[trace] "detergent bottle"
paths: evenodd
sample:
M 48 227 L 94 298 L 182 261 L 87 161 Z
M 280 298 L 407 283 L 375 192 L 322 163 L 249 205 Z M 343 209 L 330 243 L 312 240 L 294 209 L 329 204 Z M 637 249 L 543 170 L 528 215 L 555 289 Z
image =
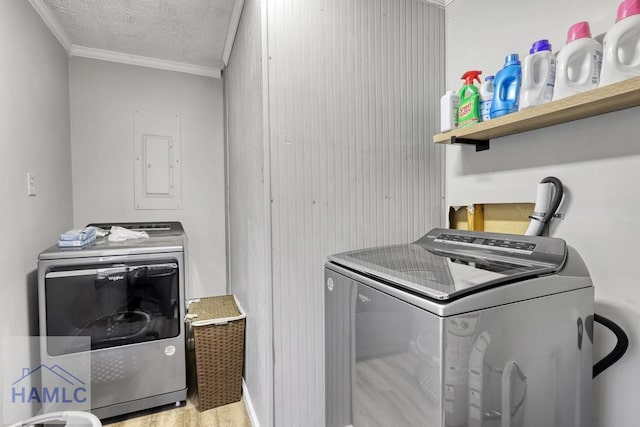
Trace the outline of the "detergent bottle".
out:
M 459 94 L 460 98 L 460 104 L 458 114 L 458 127 L 462 127 L 477 123 L 480 121 L 480 116 L 479 93 L 478 88 L 475 86 L 474 81 L 480 82 L 479 75 L 483 72 L 478 70 L 473 70 L 463 74 L 462 78 L 465 82 L 461 89 Z
M 559 99 L 589 90 L 598 88 L 602 62 L 602 45 L 597 41 L 591 38 L 591 33 L 588 21 L 583 21 L 572 25 L 568 30 L 566 46 L 557 54 L 556 67 L 556 80 L 554 89 L 553 100 Z
M 616 23 L 606 34 L 603 41 L 603 59 L 602 70 L 600 80 L 600 86 L 604 86 L 616 82 L 624 80 L 631 77 L 640 75 L 640 0 L 624 0 L 619 5 L 617 12 L 617 16 Z
M 522 85 L 519 104 L 519 109 L 522 109 L 543 104 L 552 101 L 553 95 L 556 72 L 556 61 L 551 49 L 551 45 L 548 40 L 544 39 L 533 43 L 528 56 L 526 56 L 523 62 L 522 75 Z
M 441 97 L 441 132 L 448 132 L 458 127 L 459 96 L 453 91 L 448 91 Z
M 490 119 L 490 110 L 494 94 L 494 82 L 495 76 L 491 75 L 486 77 L 484 83 L 481 84 L 480 91 L 480 107 L 481 121 L 486 121 Z
M 503 67 L 496 75 L 494 82 L 494 95 L 490 111 L 490 115 L 492 119 L 511 113 L 518 111 L 519 103 L 519 98 L 522 76 L 522 69 L 518 54 L 510 54 L 505 57 L 505 62 Z

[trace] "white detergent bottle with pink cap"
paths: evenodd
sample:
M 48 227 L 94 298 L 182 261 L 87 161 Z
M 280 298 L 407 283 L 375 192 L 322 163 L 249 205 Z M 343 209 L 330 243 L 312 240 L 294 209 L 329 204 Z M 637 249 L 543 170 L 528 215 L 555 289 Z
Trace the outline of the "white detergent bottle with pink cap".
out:
M 601 43 L 591 38 L 589 23 L 583 21 L 572 25 L 568 30 L 566 46 L 557 54 L 556 67 L 556 77 L 553 100 L 559 99 L 593 89 L 598 87 L 601 70 L 603 52 Z
M 603 60 L 602 71 L 600 79 L 600 87 L 636 76 L 640 76 L 640 0 L 624 0 L 618 6 L 616 24 L 608 31 L 603 40 Z

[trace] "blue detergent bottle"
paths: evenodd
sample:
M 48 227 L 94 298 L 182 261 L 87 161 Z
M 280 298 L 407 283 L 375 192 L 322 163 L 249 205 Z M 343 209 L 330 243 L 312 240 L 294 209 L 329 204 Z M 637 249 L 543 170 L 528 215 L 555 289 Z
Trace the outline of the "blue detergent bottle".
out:
M 494 95 L 490 111 L 490 117 L 495 118 L 518 111 L 519 105 L 519 97 L 522 79 L 522 69 L 518 54 L 510 54 L 505 57 L 505 62 L 503 67 L 496 75 L 494 82 Z

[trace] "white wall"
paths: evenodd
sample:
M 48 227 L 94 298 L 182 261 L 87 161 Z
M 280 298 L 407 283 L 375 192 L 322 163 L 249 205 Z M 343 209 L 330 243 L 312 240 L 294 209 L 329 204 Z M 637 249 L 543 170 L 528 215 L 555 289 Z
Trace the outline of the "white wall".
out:
M 578 250 L 588 265 L 596 287 L 596 311 L 620 323 L 627 332 L 631 342 L 627 356 L 595 379 L 597 426 L 636 426 L 637 385 L 640 381 L 640 356 L 637 343 L 640 338 L 640 279 L 635 268 L 638 263 L 636 213 L 640 208 L 640 198 L 635 187 L 640 180 L 640 146 L 636 124 L 640 108 L 635 108 L 494 140 L 489 151 L 476 153 L 472 147 L 447 147 L 447 204 L 462 205 L 473 202 L 531 202 L 535 200 L 536 183 L 546 176 L 553 175 L 561 179 L 568 190 L 561 210 L 567 217 L 552 228 L 551 235 L 564 239 Z M 614 22 L 618 1 L 585 0 L 524 2 L 505 0 L 489 0 L 480 4 L 471 0 L 456 0 L 447 7 L 447 86 L 457 90 L 460 86 L 459 78 L 465 70 L 480 69 L 487 74 L 494 74 L 500 67 L 506 54 L 513 52 L 525 56 L 534 40 L 549 38 L 555 51 L 564 46 L 567 28 L 574 22 L 589 20 L 594 34 L 604 33 Z M 604 354 L 612 344 L 611 338 L 599 329 L 596 335 L 596 357 Z
M 37 257 L 39 252 L 55 242 L 57 234 L 72 226 L 71 164 L 69 128 L 68 66 L 66 53 L 27 1 L 21 0 L 2 0 L 0 6 L 0 127 L 3 166 L 0 169 L 0 182 L 2 186 L 2 208 L 0 212 L 4 243 L 1 250 L 0 265 L 2 276 L 0 283 L 0 300 L 4 302 L 0 315 L 0 332 L 2 346 L 10 345 L 7 336 L 37 335 Z M 27 196 L 27 172 L 36 174 L 36 197 Z M 24 351 L 25 366 L 29 366 L 30 349 L 14 349 L 17 355 Z M 9 378 L 3 378 L 1 383 L 4 388 L 15 378 L 15 373 L 5 373 Z M 33 349 L 31 356 L 39 356 L 37 349 Z
M 268 89 L 272 216 L 275 426 L 324 426 L 324 346 L 323 267 L 328 255 L 350 249 L 412 241 L 443 221 L 443 147 L 429 143 L 437 127 L 438 107 L 444 76 L 444 12 L 442 8 L 415 0 L 329 0 L 317 2 L 302 2 L 298 0 L 274 0 L 268 2 Z
M 245 340 L 246 345 L 244 377 L 260 426 L 265 427 L 273 425 L 273 397 L 271 253 L 271 240 L 268 138 L 264 133 L 266 122 L 266 112 L 263 79 L 263 32 L 262 13 L 267 4 L 260 0 L 246 0 L 229 64 L 224 71 L 226 128 L 227 134 L 228 214 L 229 288 L 247 312 Z
M 224 160 L 222 80 L 187 74 L 83 58 L 72 57 L 70 61 L 71 140 L 73 167 L 73 195 L 74 223 L 77 228 L 91 222 L 112 221 L 156 221 L 174 220 L 181 221 L 189 237 L 189 273 L 187 287 L 187 297 L 218 295 L 226 293 Z M 133 111 L 138 108 L 181 114 L 182 164 L 182 208 L 178 210 L 134 210 L 133 143 Z

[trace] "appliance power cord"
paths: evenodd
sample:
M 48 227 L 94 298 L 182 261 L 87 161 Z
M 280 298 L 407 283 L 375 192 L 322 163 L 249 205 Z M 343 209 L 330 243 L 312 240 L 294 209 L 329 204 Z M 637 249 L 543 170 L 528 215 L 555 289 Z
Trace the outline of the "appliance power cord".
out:
M 593 379 L 620 359 L 626 352 L 629 343 L 627 335 L 621 327 L 609 319 L 594 312 L 593 320 L 598 323 L 604 326 L 608 329 L 613 332 L 616 337 L 617 341 L 616 345 L 613 350 L 593 366 Z

